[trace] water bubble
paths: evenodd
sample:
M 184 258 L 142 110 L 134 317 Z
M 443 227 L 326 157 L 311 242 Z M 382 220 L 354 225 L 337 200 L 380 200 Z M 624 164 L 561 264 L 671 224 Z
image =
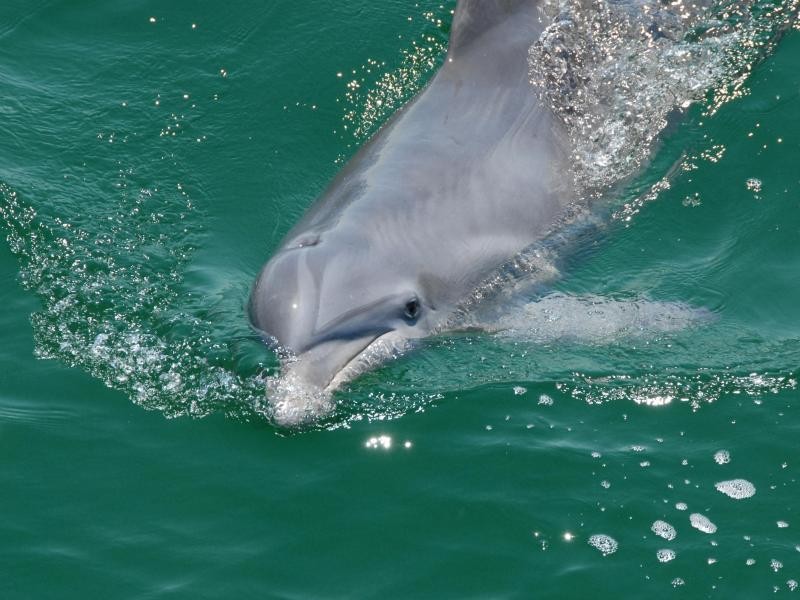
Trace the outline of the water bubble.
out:
M 714 459 L 716 463 L 721 465 L 726 464 L 730 462 L 730 453 L 726 450 L 718 450 L 714 455 Z
M 744 499 L 752 497 L 756 493 L 756 489 L 754 485 L 748 481 L 743 479 L 734 479 L 716 483 L 715 486 L 717 490 L 733 499 Z
M 786 582 L 787 586 L 790 591 L 795 591 L 798 587 L 798 582 L 795 580 L 791 579 Z
M 678 510 L 684 511 L 688 509 L 688 505 L 686 503 L 682 502 L 677 502 L 674 507 Z
M 671 583 L 673 587 L 677 587 L 685 585 L 685 581 L 681 578 L 677 577 L 673 579 Z
M 700 531 L 709 534 L 714 534 L 717 530 L 717 526 L 705 516 L 699 513 L 692 513 L 690 516 L 690 522 L 692 526 Z
M 785 521 L 781 520 L 779 521 L 777 521 L 777 527 L 780 528 L 787 528 L 789 527 L 789 523 Z
M 548 406 L 552 406 L 554 404 L 554 400 L 549 396 L 545 394 L 541 394 L 539 398 L 538 403 L 540 405 Z
M 745 184 L 747 189 L 757 194 L 757 193 L 761 192 L 763 185 L 762 181 L 756 178 L 748 178 Z
M 524 387 L 520 386 L 514 386 L 513 391 L 514 395 L 521 395 L 525 394 L 528 390 Z
M 617 551 L 618 547 L 618 542 L 606 534 L 596 534 L 589 537 L 588 544 L 592 546 L 601 552 L 603 556 L 607 556 Z
M 676 557 L 675 551 L 670 549 L 661 549 L 657 551 L 656 555 L 659 562 L 664 563 L 671 561 Z
M 784 567 L 782 562 L 774 558 L 770 560 L 770 568 L 775 572 L 777 572 Z
M 669 541 L 674 540 L 677 534 L 675 528 L 670 524 L 662 520 L 656 520 L 651 527 L 651 531 L 660 537 Z
M 756 560 L 752 558 L 748 558 L 746 561 L 746 565 L 748 566 L 752 566 L 756 564 Z

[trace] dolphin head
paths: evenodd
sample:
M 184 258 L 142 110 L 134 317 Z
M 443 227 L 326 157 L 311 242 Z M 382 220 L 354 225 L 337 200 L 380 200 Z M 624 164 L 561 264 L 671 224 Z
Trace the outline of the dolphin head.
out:
M 330 394 L 337 386 L 363 371 L 402 351 L 411 340 L 428 335 L 433 327 L 436 313 L 435 305 L 406 257 L 388 257 L 368 239 L 354 235 L 340 235 L 330 232 L 324 236 L 304 235 L 289 242 L 265 265 L 255 283 L 250 300 L 250 317 L 254 326 L 280 349 L 285 357 L 281 376 L 269 382 L 267 391 L 272 420 L 282 425 L 296 425 L 319 418 L 332 409 Z

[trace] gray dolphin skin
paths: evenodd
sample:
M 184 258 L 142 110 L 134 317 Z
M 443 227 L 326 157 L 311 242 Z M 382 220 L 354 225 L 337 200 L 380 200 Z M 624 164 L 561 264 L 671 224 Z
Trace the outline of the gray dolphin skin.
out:
M 253 326 L 293 356 L 282 368 L 294 385 L 267 391 L 272 420 L 287 427 L 319 418 L 332 409 L 331 402 L 319 400 L 362 368 L 396 355 L 408 342 L 440 331 L 465 299 L 501 266 L 546 234 L 575 199 L 568 164 L 569 145 L 557 122 L 532 89 L 528 74 L 528 49 L 545 28 L 537 0 L 459 0 L 445 62 L 422 93 L 397 112 L 346 165 L 303 219 L 291 230 L 276 253 L 263 268 L 253 287 L 249 309 Z M 300 393 L 301 387 L 316 394 Z

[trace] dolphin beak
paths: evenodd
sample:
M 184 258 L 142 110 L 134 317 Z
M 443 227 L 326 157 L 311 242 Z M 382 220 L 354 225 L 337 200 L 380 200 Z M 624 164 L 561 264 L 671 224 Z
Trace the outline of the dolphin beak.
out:
M 284 427 L 294 427 L 318 420 L 333 411 L 334 406 L 332 392 L 347 379 L 341 376 L 344 369 L 357 358 L 380 336 L 375 334 L 353 339 L 336 339 L 323 342 L 288 360 L 284 363 L 281 375 L 267 379 L 268 415 L 275 424 Z
M 286 368 L 308 384 L 323 389 L 327 389 L 337 376 L 350 362 L 364 351 L 379 335 L 370 335 L 358 338 L 344 340 L 336 339 L 323 342 L 309 349 L 287 363 Z

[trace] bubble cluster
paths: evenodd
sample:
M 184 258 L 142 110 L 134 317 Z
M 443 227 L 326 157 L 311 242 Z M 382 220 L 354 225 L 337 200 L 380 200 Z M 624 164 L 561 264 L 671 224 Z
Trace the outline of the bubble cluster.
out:
M 761 192 L 763 185 L 762 180 L 755 178 L 750 178 L 746 180 L 745 185 L 748 190 L 753 192 L 757 194 Z
M 714 485 L 717 490 L 731 498 L 739 500 L 752 497 L 756 492 L 755 486 L 749 481 L 742 479 L 735 479 L 718 482 Z
M 706 516 L 699 513 L 692 513 L 690 516 L 690 523 L 692 527 L 704 533 L 711 534 L 715 533 L 717 530 L 717 526 L 709 519 Z
M 589 537 L 588 544 L 600 551 L 603 556 L 607 556 L 617 551 L 618 547 L 618 542 L 610 536 L 603 534 L 596 534 Z
M 657 560 L 662 563 L 671 562 L 676 556 L 676 551 L 669 549 L 659 549 L 656 554 Z
M 730 453 L 726 450 L 718 450 L 714 455 L 714 459 L 716 463 L 720 465 L 727 464 L 730 462 Z
M 651 531 L 660 537 L 664 539 L 669 541 L 674 540 L 677 535 L 675 528 L 670 524 L 662 520 L 656 520 L 651 527 Z

